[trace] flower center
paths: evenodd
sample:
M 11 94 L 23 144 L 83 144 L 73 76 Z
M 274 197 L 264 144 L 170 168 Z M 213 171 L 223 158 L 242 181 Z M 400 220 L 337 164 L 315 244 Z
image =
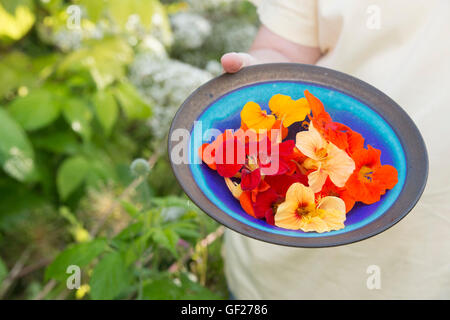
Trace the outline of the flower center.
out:
M 372 179 L 373 169 L 367 166 L 362 166 L 359 172 L 359 176 L 358 177 L 360 181 L 367 183 L 371 183 L 373 178 Z
M 302 217 L 309 214 L 314 208 L 315 207 L 310 205 L 304 204 L 299 204 L 298 208 L 296 210 L 296 214 L 297 212 L 298 216 Z
M 326 158 L 328 156 L 328 152 L 326 148 L 321 148 L 317 150 L 316 151 L 316 156 L 320 159 Z

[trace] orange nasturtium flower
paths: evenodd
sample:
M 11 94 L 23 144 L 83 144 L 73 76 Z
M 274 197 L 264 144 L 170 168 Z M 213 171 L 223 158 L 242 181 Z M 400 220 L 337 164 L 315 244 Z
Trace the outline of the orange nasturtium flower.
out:
M 301 98 L 297 100 L 293 100 L 290 96 L 280 94 L 276 94 L 270 99 L 269 103 L 269 107 L 273 114 L 277 115 L 277 118 L 281 120 L 283 124 L 286 128 L 296 122 L 303 121 L 310 112 L 311 111 L 308 102 L 305 98 Z
M 241 112 L 241 120 L 243 124 L 244 124 L 246 128 L 255 130 L 258 132 L 264 131 L 266 132 L 273 128 L 274 123 L 275 125 L 276 120 L 274 115 L 268 115 L 266 111 L 261 109 L 261 107 L 256 103 L 251 101 L 246 103 Z
M 334 122 L 329 114 L 325 110 L 323 103 L 316 97 L 307 90 L 304 93 L 312 112 L 311 122 L 317 130 L 324 138 L 349 154 L 353 154 L 354 151 L 364 147 L 364 139 L 361 134 L 352 130 L 347 126 L 341 123 Z
M 320 192 L 328 176 L 337 187 L 344 187 L 347 180 L 353 172 L 355 168 L 355 164 L 353 160 L 345 151 L 340 149 L 332 143 L 325 140 L 311 123 L 308 130 L 297 133 L 296 140 L 296 147 L 308 158 L 303 162 L 303 166 L 308 170 L 315 170 L 308 174 L 308 184 L 315 193 Z
M 287 229 L 298 230 L 300 229 L 306 232 L 315 231 L 319 233 L 337 230 L 344 228 L 344 222 L 346 218 L 345 202 L 341 199 L 333 196 L 322 197 L 316 206 L 313 190 L 300 183 L 294 183 L 289 188 L 287 192 L 285 201 L 278 206 L 274 219 L 276 226 Z
M 381 165 L 380 159 L 381 151 L 372 147 L 369 144 L 368 149 L 361 149 L 352 154 L 355 161 L 356 168 L 353 174 L 351 175 L 346 184 L 346 188 L 351 195 L 358 201 L 360 201 L 366 204 L 372 204 L 380 200 L 380 196 L 384 194 L 387 189 L 391 189 L 398 183 L 398 174 L 396 169 L 389 165 Z

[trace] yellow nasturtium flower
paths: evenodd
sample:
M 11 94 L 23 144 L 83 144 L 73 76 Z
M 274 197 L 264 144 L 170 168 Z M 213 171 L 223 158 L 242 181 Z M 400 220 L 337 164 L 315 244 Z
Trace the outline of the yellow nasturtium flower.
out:
M 310 108 L 308 102 L 305 98 L 301 98 L 297 100 L 293 100 L 290 96 L 280 94 L 276 94 L 270 99 L 269 103 L 269 107 L 273 114 L 274 114 L 281 120 L 283 124 L 286 128 L 296 122 L 303 121 L 310 112 Z
M 320 199 L 316 206 L 314 193 L 312 189 L 300 183 L 294 183 L 289 188 L 287 192 L 285 201 L 278 206 L 274 219 L 276 226 L 287 229 L 298 230 L 300 229 L 306 232 L 314 231 L 320 233 L 344 228 L 344 223 L 346 216 L 345 204 L 343 200 L 337 197 L 329 196 Z
M 266 130 L 270 130 L 273 126 L 275 124 L 276 120 L 274 115 L 267 115 L 266 111 L 261 109 L 261 108 L 257 103 L 253 102 L 247 102 L 241 112 L 241 119 L 242 121 L 248 129 L 253 129 L 258 132 Z
M 355 168 L 355 162 L 346 152 L 330 142 L 326 141 L 314 127 L 311 122 L 308 131 L 302 131 L 297 133 L 296 138 L 296 146 L 307 158 L 302 165 L 307 169 L 315 170 L 308 174 L 308 184 L 315 193 L 320 192 L 328 177 L 338 187 L 343 187 L 348 179 L 352 174 Z

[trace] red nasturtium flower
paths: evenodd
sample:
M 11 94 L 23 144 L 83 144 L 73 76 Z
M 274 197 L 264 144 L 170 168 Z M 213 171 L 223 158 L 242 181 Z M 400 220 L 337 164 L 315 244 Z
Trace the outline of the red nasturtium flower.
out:
M 240 142 L 236 137 L 232 137 L 232 138 L 224 140 L 217 148 L 215 152 L 215 157 L 216 167 L 218 174 L 224 177 L 233 177 L 238 173 L 245 163 L 245 145 Z
M 380 200 L 381 195 L 385 194 L 386 190 L 394 187 L 398 181 L 398 174 L 396 169 L 389 165 L 381 165 L 380 157 L 381 151 L 372 147 L 369 145 L 367 150 L 363 148 L 358 150 L 352 155 L 355 162 L 355 170 L 348 180 L 345 186 L 350 195 L 354 197 L 356 201 L 360 201 L 366 204 L 372 204 Z
M 282 198 L 271 188 L 263 192 L 259 192 L 256 196 L 255 202 L 252 202 L 253 210 L 256 218 L 261 219 L 265 219 L 268 224 L 274 225 L 274 216 L 277 206 L 282 202 Z

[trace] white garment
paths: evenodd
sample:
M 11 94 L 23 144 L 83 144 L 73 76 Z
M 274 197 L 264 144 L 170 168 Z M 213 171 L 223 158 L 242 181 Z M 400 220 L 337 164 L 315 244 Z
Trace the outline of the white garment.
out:
M 389 299 L 420 298 L 450 299 L 450 293 L 450 31 L 450 1 L 442 0 L 260 0 L 258 10 L 262 23 L 275 33 L 291 41 L 308 46 L 319 46 L 324 55 L 317 64 L 353 75 L 373 85 L 387 94 L 406 110 L 418 126 L 425 140 L 429 155 L 430 169 L 427 187 L 415 209 L 397 225 L 377 236 L 357 243 L 333 248 L 313 249 L 290 248 L 257 241 L 228 230 L 225 239 L 225 269 L 230 289 L 238 299 Z M 381 273 L 381 288 L 369 290 L 366 284 L 368 277 L 367 268 L 372 265 L 379 266 Z

